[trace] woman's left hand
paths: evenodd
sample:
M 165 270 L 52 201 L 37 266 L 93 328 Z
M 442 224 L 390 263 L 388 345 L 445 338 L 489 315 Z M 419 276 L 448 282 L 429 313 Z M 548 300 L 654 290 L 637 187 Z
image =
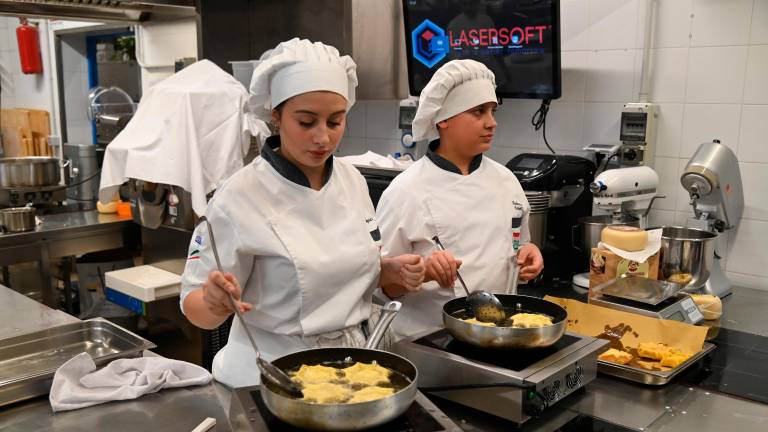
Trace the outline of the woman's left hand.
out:
M 528 281 L 533 279 L 540 274 L 544 266 L 543 257 L 538 247 L 532 243 L 527 243 L 518 251 L 517 258 L 517 263 L 520 268 L 518 279 L 525 281 Z
M 416 291 L 420 289 L 424 280 L 426 267 L 423 259 L 420 255 L 407 254 L 389 258 L 382 258 L 382 263 L 380 281 L 381 286 L 398 285 L 404 288 L 408 291 Z

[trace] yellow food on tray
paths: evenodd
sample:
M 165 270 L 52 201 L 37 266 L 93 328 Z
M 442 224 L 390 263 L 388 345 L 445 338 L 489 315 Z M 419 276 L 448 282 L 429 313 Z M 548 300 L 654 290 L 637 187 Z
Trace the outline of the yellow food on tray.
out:
M 342 403 L 349 399 L 352 394 L 352 390 L 346 386 L 338 384 L 328 383 L 320 383 L 318 384 L 307 384 L 302 387 L 303 400 L 316 403 L 327 404 Z
M 598 356 L 598 359 L 610 362 L 624 365 L 630 362 L 633 358 L 632 354 L 613 348 L 611 348 L 606 351 Z
M 643 358 L 656 360 L 655 362 L 645 361 L 638 361 L 641 367 L 651 370 L 668 370 L 672 368 L 676 368 L 690 358 L 691 354 L 684 353 L 679 350 L 660 343 L 640 343 L 637 348 L 638 354 Z
M 339 379 L 339 369 L 321 365 L 315 365 L 311 366 L 303 364 L 297 372 L 293 375 L 292 379 L 304 385 L 315 383 L 325 383 Z
M 362 384 L 372 386 L 382 383 L 389 383 L 390 370 L 377 364 L 368 364 L 359 362 L 342 370 L 345 377 L 350 383 L 357 384 Z
M 637 360 L 637 364 L 641 367 L 648 370 L 655 371 L 661 371 L 670 370 L 668 369 L 670 368 L 662 367 L 660 363 L 655 361 L 649 361 Z
M 478 319 L 474 317 L 472 318 L 464 319 L 462 320 L 468 323 L 478 325 L 490 327 L 496 327 L 495 323 L 489 322 L 485 322 L 477 320 Z
M 660 363 L 661 365 L 666 367 L 675 368 L 686 361 L 691 355 L 677 351 L 670 351 L 663 357 Z
M 392 388 L 376 386 L 372 386 L 370 387 L 366 387 L 362 389 L 355 392 L 352 397 L 347 403 L 355 403 L 364 402 L 381 399 L 390 395 L 394 393 L 394 389 Z
M 670 351 L 670 347 L 664 344 L 658 343 L 648 342 L 638 343 L 637 350 L 639 356 L 644 358 L 656 360 L 662 360 L 665 355 Z
M 540 314 L 523 313 L 519 313 L 510 317 L 509 319 L 512 323 L 512 327 L 521 328 L 535 328 L 548 326 L 552 326 L 552 321 L 550 317 Z

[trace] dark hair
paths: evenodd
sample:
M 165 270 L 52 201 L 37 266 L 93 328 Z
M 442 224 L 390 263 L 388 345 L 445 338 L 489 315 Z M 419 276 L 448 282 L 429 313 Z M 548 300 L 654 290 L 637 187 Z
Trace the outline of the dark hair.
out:
M 269 122 L 267 124 L 270 130 L 271 135 L 279 135 L 279 130 L 276 124 Z M 282 112 L 284 108 L 284 104 L 288 101 L 286 100 L 277 105 L 273 110 L 273 111 L 277 111 L 278 115 L 278 117 L 282 117 Z

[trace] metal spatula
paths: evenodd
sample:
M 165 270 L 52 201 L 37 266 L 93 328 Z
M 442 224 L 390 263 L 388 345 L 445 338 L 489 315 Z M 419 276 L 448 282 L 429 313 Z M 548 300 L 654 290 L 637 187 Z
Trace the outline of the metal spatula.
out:
M 256 362 L 259 369 L 266 379 L 283 390 L 291 396 L 299 398 L 303 397 L 302 391 L 290 378 L 287 374 L 277 367 L 262 358 L 252 335 L 239 310 L 236 305 L 235 300 L 230 293 L 228 297 L 231 307 L 234 311 L 250 342 L 256 354 Z M 207 219 L 203 215 L 200 219 L 206 223 L 218 271 L 223 273 L 216 245 L 212 227 Z
M 461 275 L 457 269 L 457 276 L 461 285 L 467 294 L 466 300 L 469 309 L 478 321 L 493 323 L 499 325 L 503 325 L 506 317 L 502 304 L 498 298 L 491 293 L 481 290 L 477 290 L 470 293 Z M 445 251 L 445 248 L 440 241 L 438 237 L 434 235 L 433 240 L 440 250 Z

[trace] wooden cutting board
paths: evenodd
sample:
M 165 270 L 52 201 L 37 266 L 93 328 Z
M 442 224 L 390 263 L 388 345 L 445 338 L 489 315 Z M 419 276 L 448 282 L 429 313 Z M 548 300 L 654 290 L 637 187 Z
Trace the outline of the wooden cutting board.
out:
M 2 131 L 3 139 L 4 157 L 34 156 L 52 156 L 52 152 L 46 141 L 50 134 L 50 115 L 46 110 L 22 109 L 0 109 L 0 131 Z

